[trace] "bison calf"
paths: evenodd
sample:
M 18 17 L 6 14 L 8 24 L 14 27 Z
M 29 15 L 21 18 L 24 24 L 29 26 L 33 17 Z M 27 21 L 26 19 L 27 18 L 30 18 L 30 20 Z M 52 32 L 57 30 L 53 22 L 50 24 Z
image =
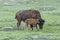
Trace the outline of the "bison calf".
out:
M 36 24 L 39 23 L 39 19 L 30 18 L 25 20 L 26 26 L 26 28 L 28 28 L 28 24 L 33 26 L 31 26 L 32 30 L 35 30 L 36 28 Z

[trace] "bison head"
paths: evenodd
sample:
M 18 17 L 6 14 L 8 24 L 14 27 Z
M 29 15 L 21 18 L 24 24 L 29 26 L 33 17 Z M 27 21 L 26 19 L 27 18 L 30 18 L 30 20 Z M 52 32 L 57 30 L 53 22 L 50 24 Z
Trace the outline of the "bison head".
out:
M 46 20 L 40 19 L 38 24 L 40 29 L 42 29 L 45 21 Z

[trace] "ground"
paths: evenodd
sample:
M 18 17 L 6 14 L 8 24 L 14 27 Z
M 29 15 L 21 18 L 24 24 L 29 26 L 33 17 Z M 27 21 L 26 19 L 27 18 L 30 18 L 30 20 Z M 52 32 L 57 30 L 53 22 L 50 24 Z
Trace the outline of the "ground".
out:
M 60 0 L 16 0 L 18 1 L 14 0 L 0 0 L 0 40 L 60 40 Z M 30 28 L 28 31 L 24 31 L 24 28 L 25 24 L 23 21 L 21 24 L 21 30 L 18 31 L 16 26 L 16 22 L 17 22 L 15 18 L 15 15 L 18 10 L 25 10 L 26 9 L 35 9 L 40 11 L 42 17 L 45 21 L 45 23 L 43 29 L 38 31 L 39 30 L 35 31 L 31 31 Z

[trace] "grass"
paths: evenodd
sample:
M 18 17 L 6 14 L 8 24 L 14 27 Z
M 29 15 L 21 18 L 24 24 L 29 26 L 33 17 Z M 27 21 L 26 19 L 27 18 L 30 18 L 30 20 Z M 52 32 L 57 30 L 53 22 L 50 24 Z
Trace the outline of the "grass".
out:
M 60 0 L 31 0 L 33 1 L 29 0 L 24 0 L 26 1 L 22 0 L 24 1 L 20 0 L 15 1 L 17 0 L 9 1 L 10 0 L 3 1 L 5 0 L 0 0 L 0 40 L 60 40 L 60 7 L 59 3 L 60 5 Z M 25 24 L 23 21 L 21 24 L 21 29 L 23 29 L 18 31 L 16 26 L 16 22 L 17 22 L 15 18 L 15 15 L 18 10 L 24 10 L 25 9 L 36 9 L 40 11 L 42 17 L 45 21 L 45 23 L 43 29 L 38 31 L 30 31 L 32 30 L 24 31 L 24 28 Z

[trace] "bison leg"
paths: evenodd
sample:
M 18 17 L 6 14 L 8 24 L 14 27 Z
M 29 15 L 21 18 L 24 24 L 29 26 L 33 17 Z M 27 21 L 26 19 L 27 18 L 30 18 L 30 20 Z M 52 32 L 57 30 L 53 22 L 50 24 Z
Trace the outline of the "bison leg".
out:
M 28 30 L 28 23 L 26 23 L 25 29 Z
M 33 29 L 35 32 L 36 28 L 36 25 L 33 25 Z
M 36 29 L 39 29 L 37 27 L 37 23 L 36 25 Z
M 17 26 L 18 30 L 20 30 L 20 26 L 19 28 L 20 25 L 20 22 L 17 22 Z
M 32 24 L 30 25 L 33 31 L 33 28 L 36 27 L 37 30 L 37 25 L 38 24 L 34 25 L 34 27 L 33 26 Z
M 17 18 L 17 26 L 19 31 L 20 29 L 20 27 L 19 27 L 21 23 L 21 17 L 19 15 Z
M 31 23 L 30 25 L 33 31 L 33 25 Z

